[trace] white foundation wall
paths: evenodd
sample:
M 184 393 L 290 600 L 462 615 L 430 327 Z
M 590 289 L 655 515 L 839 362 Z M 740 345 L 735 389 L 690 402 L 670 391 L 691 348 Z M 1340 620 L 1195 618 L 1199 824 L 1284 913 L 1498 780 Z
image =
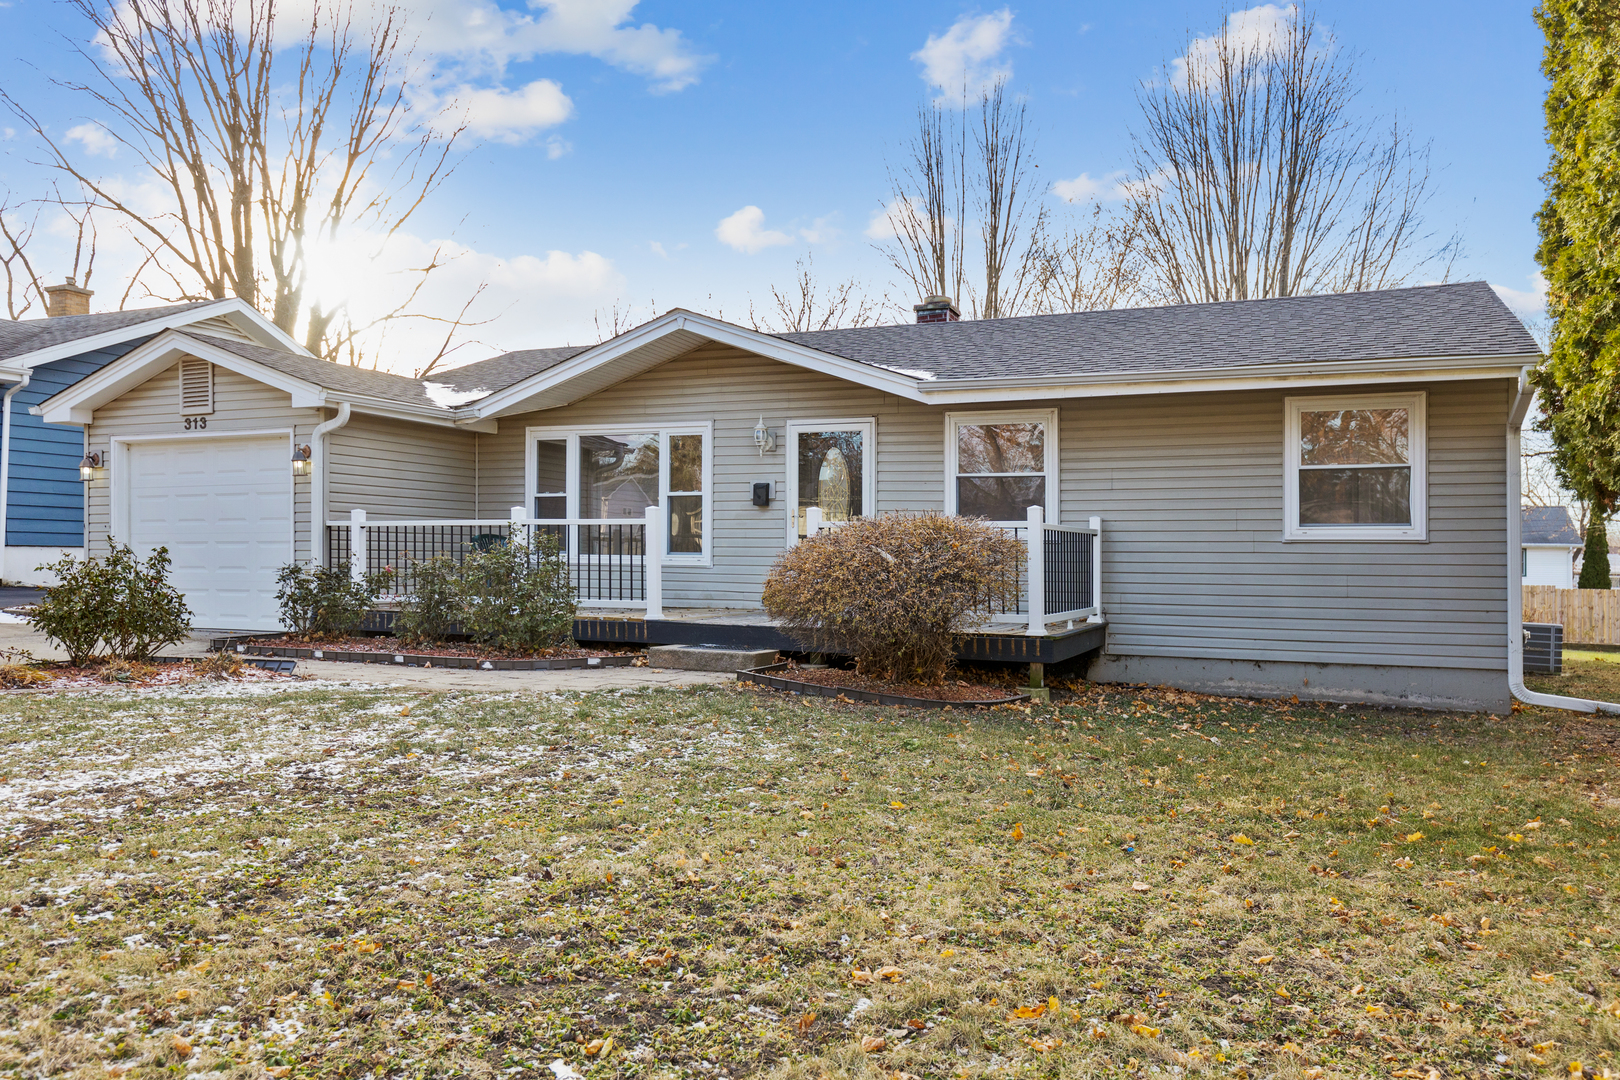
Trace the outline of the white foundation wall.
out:
M 84 548 L 29 546 L 11 546 L 3 549 L 4 554 L 0 561 L 0 579 L 7 583 L 39 587 L 51 586 L 58 583 L 56 575 L 39 569 L 42 565 L 55 562 L 66 556 L 81 560 L 85 557 Z

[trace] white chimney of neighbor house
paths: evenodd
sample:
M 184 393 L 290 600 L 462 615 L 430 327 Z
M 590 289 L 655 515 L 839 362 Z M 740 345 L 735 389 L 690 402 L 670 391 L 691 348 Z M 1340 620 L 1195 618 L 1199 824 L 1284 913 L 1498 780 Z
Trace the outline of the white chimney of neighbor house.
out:
M 47 317 L 53 318 L 57 317 L 85 315 L 90 313 L 90 298 L 93 294 L 93 290 L 77 286 L 74 276 L 67 276 L 65 284 L 43 287 L 47 298 Z
M 952 322 L 959 321 L 960 314 L 951 297 L 945 296 L 928 296 L 920 305 L 913 305 L 917 324 Z

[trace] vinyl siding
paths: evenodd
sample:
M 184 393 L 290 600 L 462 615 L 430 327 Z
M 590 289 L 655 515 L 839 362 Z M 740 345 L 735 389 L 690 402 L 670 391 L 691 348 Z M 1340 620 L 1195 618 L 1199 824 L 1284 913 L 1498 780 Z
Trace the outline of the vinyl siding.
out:
M 479 500 L 485 515 L 504 516 L 508 507 L 529 504 L 524 487 L 525 429 L 530 426 L 687 424 L 712 420 L 714 426 L 712 520 L 709 529 L 713 550 L 713 567 L 665 567 L 665 603 L 670 606 L 758 606 L 761 587 L 773 561 L 785 545 L 787 520 L 784 500 L 774 500 L 768 509 L 751 505 L 753 482 L 776 481 L 785 496 L 787 454 L 783 430 L 789 420 L 876 418 L 876 509 L 939 510 L 943 500 L 943 411 L 727 347 L 706 346 L 574 404 L 543 412 L 501 418 L 499 434 L 479 436 Z M 752 432 L 762 415 L 779 438 L 777 451 L 760 456 Z
M 1500 669 L 1506 664 L 1505 381 L 1417 385 L 1428 392 L 1429 539 L 1426 543 L 1282 541 L 1284 391 L 1261 391 L 1059 402 L 1060 471 L 1058 516 L 1073 523 L 1094 515 L 1104 518 L 1104 601 L 1109 621 L 1108 651 L 1122 655 Z M 667 567 L 665 604 L 756 607 L 763 579 L 783 545 L 786 523 L 783 501 L 763 510 L 749 505 L 753 481 L 785 481 L 786 445 L 761 459 L 751 433 L 761 414 L 780 437 L 788 420 L 876 417 L 878 510 L 939 510 L 943 502 L 944 408 L 914 403 L 725 347 L 705 347 L 567 407 L 501 419 L 499 434 L 479 436 L 480 500 L 486 508 L 524 504 L 524 428 L 714 422 L 713 568 Z
M 1108 652 L 1125 655 L 1504 669 L 1506 603 L 1505 440 L 1508 388 L 1504 381 L 1417 386 L 1428 391 L 1429 542 L 1282 542 L 1284 393 L 1276 391 L 1067 402 L 1060 410 L 1063 505 L 1066 520 L 1099 515 L 1105 522 L 1103 597 L 1109 623 Z
M 34 367 L 29 384 L 12 397 L 12 439 L 5 543 L 9 546 L 83 547 L 84 541 L 84 486 L 77 469 L 84 452 L 83 432 L 77 426 L 46 425 L 41 418 L 29 414 L 28 409 L 112 362 L 146 339 L 142 338 Z
M 475 494 L 475 440 L 470 432 L 355 414 L 347 425 L 328 435 L 328 521 L 346 517 L 352 509 L 363 509 L 374 519 L 471 518 L 478 512 Z M 487 516 L 506 518 L 508 509 L 504 505 L 497 511 Z
M 185 432 L 179 410 L 178 363 L 98 410 L 88 430 L 88 444 L 109 462 L 112 437 L 161 435 L 181 439 L 207 439 L 235 432 L 292 430 L 298 443 L 308 443 L 313 428 L 322 418 L 318 409 L 293 409 L 287 393 L 216 366 L 214 371 L 215 409 L 204 432 Z M 104 555 L 111 514 L 111 486 L 117 482 L 110 469 L 86 486 L 88 535 L 91 555 Z M 294 482 L 295 560 L 311 558 L 309 547 L 310 481 L 300 478 Z

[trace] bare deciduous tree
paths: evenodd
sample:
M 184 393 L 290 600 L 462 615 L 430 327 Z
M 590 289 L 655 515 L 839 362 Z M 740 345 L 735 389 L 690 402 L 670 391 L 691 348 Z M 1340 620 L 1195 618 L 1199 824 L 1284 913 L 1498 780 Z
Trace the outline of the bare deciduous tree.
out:
M 1036 256 L 1042 241 L 1043 210 L 1032 199 L 1032 138 L 1023 104 L 1010 99 L 1000 81 L 979 96 L 971 120 L 939 102 L 919 108 L 917 132 L 906 145 L 904 165 L 890 168 L 889 220 L 896 236 L 880 249 L 920 299 L 936 295 L 951 296 L 971 318 L 1000 318 L 1024 313 L 1031 305 Z M 971 213 L 979 235 L 981 260 L 970 259 L 966 245 Z
M 82 95 L 105 133 L 143 165 L 167 204 L 155 212 L 133 202 L 8 94 L 4 100 L 48 148 L 50 163 L 73 178 L 96 208 L 112 212 L 146 253 L 132 286 L 170 301 L 240 296 L 321 356 L 358 359 L 361 335 L 387 321 L 426 317 L 410 310 L 426 277 L 445 263 L 442 251 L 408 272 L 415 280 L 400 289 L 406 299 L 368 322 L 357 323 L 343 302 L 313 295 L 312 266 L 340 242 L 365 246 L 374 258 L 446 177 L 460 128 L 441 130 L 412 110 L 406 86 L 410 56 L 401 9 L 387 7 L 360 29 L 346 0 L 315 6 L 307 26 L 293 36 L 278 18 L 276 0 L 68 0 L 68 7 L 89 24 L 95 44 L 78 50 L 97 75 L 89 82 L 59 84 Z
M 76 211 L 64 202 L 59 192 L 54 191 L 51 197 L 27 204 L 12 201 L 9 191 L 0 201 L 0 265 L 5 269 L 7 316 L 15 321 L 37 311 L 38 316 L 44 315 L 48 305 L 48 298 L 44 290 L 47 283 L 38 272 L 28 250 L 38 230 L 41 216 L 49 209 L 61 207 L 76 227 L 76 233 L 70 280 L 88 288 L 94 269 L 97 237 L 90 207 L 80 206 Z
M 1206 302 L 1398 286 L 1455 246 L 1426 251 L 1421 212 L 1429 191 L 1428 147 L 1416 145 L 1400 124 L 1363 121 L 1352 109 L 1360 86 L 1353 62 L 1302 6 L 1294 6 L 1270 26 L 1228 17 L 1216 36 L 1193 39 L 1180 71 L 1140 91 L 1144 127 L 1135 134 L 1134 173 L 1129 200 L 1157 294 L 1168 302 Z
M 1095 201 L 1084 218 L 1059 235 L 1044 235 L 1035 258 L 1031 311 L 1042 314 L 1099 310 L 1130 306 L 1141 300 L 1145 268 L 1138 235 L 1131 216 L 1110 214 Z
M 881 307 L 865 295 L 859 283 L 852 279 L 821 289 L 815 280 L 812 257 L 797 260 L 793 286 L 786 290 L 770 287 L 775 313 L 760 317 L 750 304 L 750 322 L 755 330 L 768 333 L 803 332 L 874 325 Z

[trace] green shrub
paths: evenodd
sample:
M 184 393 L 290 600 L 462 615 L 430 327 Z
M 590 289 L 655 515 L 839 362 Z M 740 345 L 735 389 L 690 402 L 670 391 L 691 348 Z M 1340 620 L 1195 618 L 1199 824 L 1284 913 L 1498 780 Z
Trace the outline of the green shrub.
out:
M 935 685 L 944 680 L 964 632 L 1018 597 L 1024 545 L 1006 532 L 976 520 L 927 514 L 856 520 L 803 541 L 779 556 L 765 584 L 762 599 L 767 613 L 789 634 L 814 651 L 854 656 L 859 672 L 870 677 Z
M 1607 523 L 1595 505 L 1591 510 L 1584 550 L 1582 569 L 1577 586 L 1582 589 L 1610 589 L 1612 584 L 1608 545 Z
M 392 572 L 387 570 L 367 575 L 362 582 L 351 579 L 349 566 L 345 563 L 335 567 L 324 567 L 287 564 L 280 568 L 277 578 L 281 620 L 296 636 L 309 639 L 341 639 L 354 634 L 392 578 Z
M 402 603 L 396 621 L 400 637 L 410 643 L 444 641 L 459 626 L 461 609 L 460 567 L 455 560 L 447 556 L 437 556 L 415 563 L 412 568 L 411 590 Z
M 160 546 L 143 564 L 130 547 L 109 540 L 109 552 L 105 559 L 93 558 L 81 561 L 69 556 L 38 568 L 55 574 L 59 584 L 47 588 L 31 619 L 38 628 L 70 654 L 71 663 L 82 666 L 101 654 L 101 645 L 110 656 L 125 661 L 146 661 L 159 649 L 186 639 L 192 617 L 183 595 L 167 580 L 171 561 L 167 549 Z
M 459 570 L 458 587 L 461 628 L 475 641 L 505 649 L 535 651 L 570 643 L 576 607 L 575 596 L 566 561 L 558 557 L 558 544 L 554 537 L 536 536 L 528 543 L 512 542 L 483 551 L 469 550 Z

